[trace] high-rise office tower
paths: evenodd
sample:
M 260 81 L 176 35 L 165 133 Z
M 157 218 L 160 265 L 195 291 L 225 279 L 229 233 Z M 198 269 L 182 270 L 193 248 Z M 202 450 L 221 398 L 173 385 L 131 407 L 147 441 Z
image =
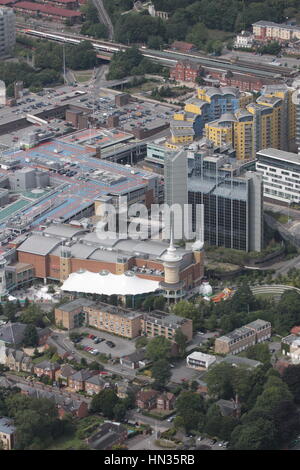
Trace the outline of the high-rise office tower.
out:
M 246 251 L 261 251 L 263 247 L 263 210 L 262 177 L 254 172 L 250 171 L 243 172 L 235 160 L 223 155 L 202 151 L 195 154 L 195 161 L 190 160 L 190 169 L 188 181 L 188 201 L 191 206 L 192 218 L 192 229 L 196 230 L 195 226 L 197 219 L 197 205 L 204 205 L 204 241 L 210 245 Z
M 189 238 L 187 231 L 188 225 L 188 215 L 186 207 L 188 201 L 187 188 L 188 172 L 187 153 L 184 149 L 179 151 L 169 151 L 165 153 L 164 162 L 165 192 L 165 203 L 169 208 L 174 207 L 173 216 L 174 239 L 178 239 Z M 166 208 L 164 221 L 165 227 L 166 238 L 170 239 L 170 217 Z M 186 235 L 182 236 L 185 228 Z
M 3 57 L 11 55 L 15 46 L 16 40 L 15 14 L 12 9 L 8 8 L 0 8 L 0 57 Z

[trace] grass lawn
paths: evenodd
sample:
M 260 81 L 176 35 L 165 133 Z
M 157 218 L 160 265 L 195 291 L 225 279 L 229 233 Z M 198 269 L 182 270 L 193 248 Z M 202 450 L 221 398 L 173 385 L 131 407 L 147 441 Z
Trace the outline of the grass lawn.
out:
M 281 294 L 267 293 L 261 293 L 259 294 L 254 294 L 256 298 L 263 300 L 271 300 L 275 298 L 281 297 Z
M 74 421 L 75 427 L 74 431 L 71 435 L 62 436 L 55 441 L 47 450 L 58 450 L 77 449 L 85 444 L 85 439 L 95 433 L 98 426 L 104 422 L 104 418 L 98 416 L 92 415 L 82 419 L 78 419 Z
M 82 439 L 78 439 L 75 435 L 75 432 L 73 435 L 69 436 L 62 436 L 55 441 L 47 450 L 61 450 L 76 449 L 82 445 L 84 441 Z
M 168 449 L 172 449 L 176 448 L 176 444 L 173 442 L 168 440 L 160 439 L 155 441 L 155 445 L 156 445 L 162 448 Z
M 149 81 L 147 82 L 142 84 L 135 87 L 129 87 L 124 89 L 124 92 L 127 92 L 132 94 L 136 93 L 143 92 L 151 91 L 158 86 L 159 86 L 159 83 L 151 81 Z
M 73 73 L 75 77 L 77 82 L 82 83 L 84 83 L 90 81 L 92 77 L 93 73 L 93 71 L 76 71 L 78 72 L 73 72 Z
M 45 354 L 41 355 L 43 356 L 39 356 L 39 357 L 32 360 L 33 364 L 37 364 L 43 361 L 48 360 L 49 360 L 49 357 Z
M 275 219 L 280 223 L 283 224 L 283 225 L 288 223 L 289 219 L 292 220 L 292 217 L 289 217 L 285 214 L 279 213 L 281 212 L 266 211 L 267 214 L 271 216 Z

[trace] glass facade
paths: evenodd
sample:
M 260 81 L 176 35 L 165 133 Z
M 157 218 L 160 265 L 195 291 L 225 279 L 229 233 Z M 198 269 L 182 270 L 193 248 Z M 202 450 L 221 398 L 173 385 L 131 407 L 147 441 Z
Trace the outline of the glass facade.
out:
M 240 200 L 208 193 L 206 194 L 200 191 L 195 192 L 191 191 L 189 194 L 189 202 L 192 206 L 192 218 L 193 230 L 196 230 L 196 204 L 204 204 L 204 241 L 210 245 L 248 251 L 248 225 L 247 204 L 246 200 Z

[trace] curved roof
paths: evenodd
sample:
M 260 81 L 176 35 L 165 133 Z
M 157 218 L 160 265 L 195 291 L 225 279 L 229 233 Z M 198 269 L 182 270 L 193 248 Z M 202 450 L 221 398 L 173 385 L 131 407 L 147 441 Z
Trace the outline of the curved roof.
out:
M 239 94 L 240 93 L 238 88 L 234 87 L 233 87 L 227 86 L 229 87 L 221 87 L 222 93 L 225 94 L 231 94 L 235 96 L 238 96 Z
M 67 280 L 63 284 L 61 289 L 64 291 L 84 293 L 111 295 L 135 295 L 153 292 L 159 288 L 159 282 L 140 278 L 134 275 L 127 275 L 125 274 L 117 275 L 110 273 L 103 275 L 97 273 L 93 273 L 89 271 L 83 271 L 81 272 L 77 272 L 70 274 Z
M 213 87 L 211 87 L 206 90 L 206 95 L 210 96 L 217 95 L 215 94 L 221 95 L 222 93 L 222 92 L 220 88 Z
M 252 118 L 253 116 L 248 110 L 244 109 L 238 109 L 235 114 L 236 118 L 239 119 L 247 117 L 248 118 Z
M 224 122 L 229 122 L 227 121 L 231 122 L 236 121 L 236 118 L 234 114 L 229 112 L 227 113 L 222 114 L 218 121 L 219 123 Z

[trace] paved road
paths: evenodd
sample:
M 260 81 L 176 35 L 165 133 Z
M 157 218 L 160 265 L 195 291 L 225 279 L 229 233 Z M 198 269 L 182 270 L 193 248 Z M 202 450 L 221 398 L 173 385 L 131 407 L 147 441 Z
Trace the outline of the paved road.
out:
M 165 448 L 163 449 L 154 444 L 157 438 L 156 435 L 155 431 L 152 435 L 148 435 L 142 436 L 137 439 L 134 441 L 128 441 L 128 449 L 133 450 L 158 450 L 163 451 L 161 450 L 166 450 Z M 174 447 L 171 448 L 174 449 Z
M 274 269 L 275 271 L 274 275 L 275 279 L 278 275 L 282 274 L 283 275 L 287 274 L 289 270 L 293 268 L 300 269 L 300 255 L 290 260 L 279 262 L 272 265 L 267 268 L 268 269 Z
M 300 210 L 294 209 L 284 206 L 280 206 L 276 204 L 273 204 L 268 202 L 264 202 L 264 209 L 266 210 L 270 210 L 273 212 L 281 213 L 287 215 L 287 216 L 297 220 L 300 220 Z
M 127 416 L 129 420 L 135 421 L 144 424 L 149 425 L 157 431 L 163 432 L 171 428 L 172 424 L 165 420 L 161 421 L 151 417 L 145 416 L 140 413 L 136 411 L 133 410 L 128 412 Z
M 107 26 L 109 35 L 109 39 L 112 40 L 114 35 L 114 30 L 113 25 L 109 16 L 103 4 L 103 0 L 93 0 L 93 3 L 97 10 L 100 21 Z

